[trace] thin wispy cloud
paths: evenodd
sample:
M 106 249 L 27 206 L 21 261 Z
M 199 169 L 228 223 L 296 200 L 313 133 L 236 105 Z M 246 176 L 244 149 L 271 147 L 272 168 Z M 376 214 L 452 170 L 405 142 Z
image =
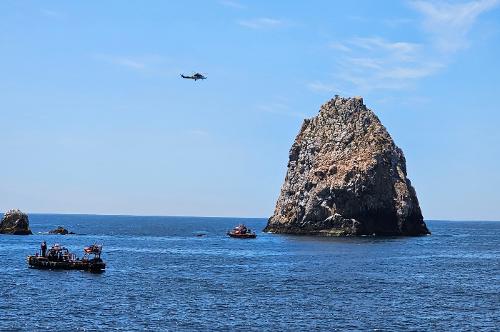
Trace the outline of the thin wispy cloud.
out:
M 139 71 L 144 71 L 153 69 L 158 67 L 165 62 L 165 58 L 157 55 L 130 56 L 99 54 L 98 54 L 91 56 L 96 60 L 108 63 L 115 66 L 119 66 L 130 70 Z
M 286 100 L 282 98 L 278 98 L 278 100 L 257 106 L 257 109 L 262 112 L 271 114 L 287 116 L 292 117 L 304 118 L 305 114 L 296 111 L 291 108 Z
M 233 8 L 238 9 L 246 9 L 247 7 L 241 3 L 233 0 L 221 0 L 218 2 L 222 5 Z
M 121 57 L 118 57 L 110 59 L 112 63 L 130 68 L 135 69 L 144 69 L 146 66 L 146 64 L 137 60 L 131 58 Z
M 238 24 L 244 27 L 252 29 L 262 29 L 273 28 L 282 27 L 287 23 L 283 20 L 272 18 L 262 17 L 264 18 L 256 18 L 238 21 Z
M 331 84 L 326 84 L 319 81 L 314 81 L 316 82 L 311 82 L 307 84 L 307 86 L 310 90 L 318 92 L 336 93 L 340 93 L 341 89 L 335 85 Z
M 66 17 L 65 16 L 65 14 L 59 11 L 54 10 L 50 9 L 47 9 L 43 8 L 45 9 L 40 9 L 40 13 L 44 16 L 46 17 L 58 19 Z
M 431 75 L 441 68 L 441 64 L 427 57 L 424 45 L 416 43 L 401 41 L 390 41 L 378 36 L 373 37 L 355 37 L 342 43 L 338 42 L 329 45 L 336 53 L 335 71 L 334 76 L 337 82 L 333 84 L 326 82 L 316 81 L 308 84 L 308 88 L 317 92 L 336 92 L 346 93 L 346 91 L 357 93 L 378 89 L 400 89 L 408 87 L 417 80 Z
M 338 42 L 333 42 L 329 44 L 329 47 L 336 50 L 344 52 L 349 52 L 352 50 L 349 47 L 342 43 Z
M 368 38 L 354 38 L 349 41 L 350 44 L 359 48 L 374 52 L 381 52 L 383 55 L 388 54 L 393 57 L 399 60 L 404 61 L 412 60 L 421 47 L 421 45 L 416 43 L 404 42 L 400 41 L 394 42 L 388 41 L 380 37 L 370 37 Z
M 467 36 L 480 14 L 492 9 L 497 6 L 500 2 L 499 0 L 480 0 L 462 3 L 434 2 L 426 1 L 411 1 L 410 6 L 419 12 L 424 16 L 423 25 L 426 31 L 432 35 L 435 45 L 440 51 L 449 53 L 457 51 L 468 46 Z
M 417 43 L 403 40 L 389 40 L 380 36 L 358 37 L 333 42 L 328 45 L 335 53 L 336 60 L 332 74 L 335 78 L 335 85 L 328 82 L 315 81 L 307 85 L 309 89 L 318 92 L 328 92 L 335 91 L 360 93 L 380 89 L 404 89 L 414 86 L 416 82 L 427 77 L 434 75 L 451 63 L 451 56 L 458 51 L 469 46 L 468 34 L 476 22 L 480 14 L 492 9 L 499 4 L 500 0 L 480 0 L 461 3 L 435 2 L 419 0 L 410 2 L 410 7 L 422 15 L 421 21 L 414 21 L 418 26 L 423 27 L 424 37 L 428 35 L 427 41 Z M 413 21 L 402 18 L 405 24 Z
M 382 21 L 383 24 L 389 27 L 394 28 L 395 28 L 413 23 L 414 23 L 414 20 L 413 19 L 405 18 L 390 18 Z

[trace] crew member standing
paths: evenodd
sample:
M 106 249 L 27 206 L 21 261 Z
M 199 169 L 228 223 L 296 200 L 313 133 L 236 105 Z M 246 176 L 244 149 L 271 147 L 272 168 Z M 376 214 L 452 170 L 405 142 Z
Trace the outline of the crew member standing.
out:
M 45 257 L 46 255 L 47 246 L 45 241 L 43 241 L 41 245 L 41 249 L 42 257 Z

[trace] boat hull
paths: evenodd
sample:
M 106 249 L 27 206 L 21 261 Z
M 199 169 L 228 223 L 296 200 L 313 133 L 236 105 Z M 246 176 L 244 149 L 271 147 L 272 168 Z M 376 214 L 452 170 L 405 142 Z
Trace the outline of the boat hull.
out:
M 80 270 L 92 272 L 104 272 L 106 265 L 101 259 L 85 260 L 63 261 L 51 261 L 44 257 L 36 256 L 28 256 L 28 263 L 30 268 L 50 270 Z
M 236 234 L 229 232 L 228 231 L 227 235 L 233 238 L 250 239 L 252 239 L 256 238 L 256 234 L 255 233 L 247 234 Z

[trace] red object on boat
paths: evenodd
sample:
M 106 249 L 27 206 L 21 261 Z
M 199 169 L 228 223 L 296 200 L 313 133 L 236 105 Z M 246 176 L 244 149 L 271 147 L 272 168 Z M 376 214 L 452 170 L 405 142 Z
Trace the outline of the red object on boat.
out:
M 84 248 L 84 252 L 87 254 L 93 253 L 100 254 L 101 250 L 102 250 L 101 246 L 97 245 L 98 244 L 94 244 L 90 246 Z

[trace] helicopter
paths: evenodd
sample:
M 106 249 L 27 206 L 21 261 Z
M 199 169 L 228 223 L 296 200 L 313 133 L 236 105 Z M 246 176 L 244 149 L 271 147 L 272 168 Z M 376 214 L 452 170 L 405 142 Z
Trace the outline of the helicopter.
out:
M 192 79 L 196 81 L 197 80 L 203 80 L 207 78 L 207 77 L 199 73 L 195 73 L 191 76 L 186 76 L 182 74 L 181 75 L 182 78 L 187 79 Z

